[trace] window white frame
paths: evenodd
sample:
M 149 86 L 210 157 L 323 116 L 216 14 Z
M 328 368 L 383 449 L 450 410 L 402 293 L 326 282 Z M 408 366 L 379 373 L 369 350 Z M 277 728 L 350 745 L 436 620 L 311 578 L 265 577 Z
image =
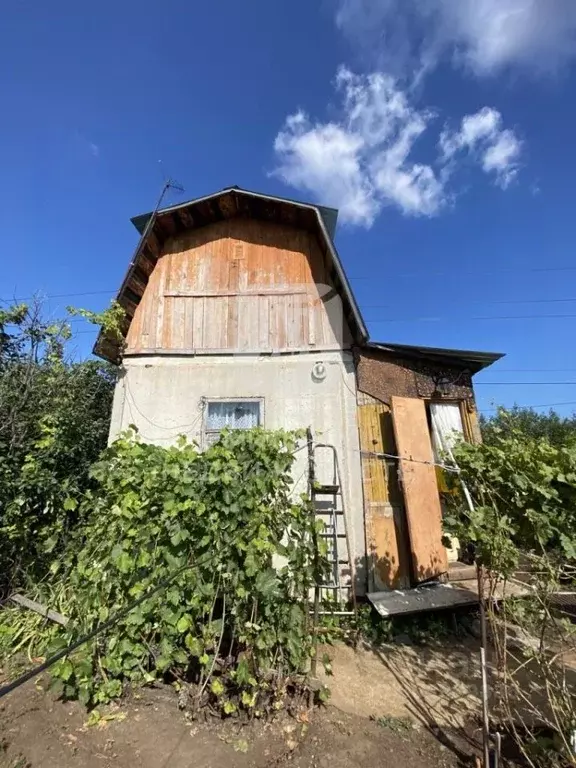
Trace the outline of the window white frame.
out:
M 254 397 L 238 396 L 227 398 L 204 398 L 204 404 L 203 427 L 202 442 L 203 448 L 206 449 L 216 441 L 223 428 L 214 429 L 210 429 L 208 425 L 209 411 L 210 404 L 219 403 L 232 403 L 240 405 L 247 403 L 254 404 L 258 404 L 258 422 L 257 426 L 264 426 L 264 397 Z

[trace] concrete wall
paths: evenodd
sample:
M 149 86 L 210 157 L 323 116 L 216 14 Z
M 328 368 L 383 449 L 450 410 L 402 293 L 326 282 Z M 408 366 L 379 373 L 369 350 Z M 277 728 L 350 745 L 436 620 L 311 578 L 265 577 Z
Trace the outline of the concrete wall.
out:
M 352 552 L 357 568 L 357 593 L 364 592 L 365 570 L 365 538 L 359 443 L 356 409 L 356 381 L 352 354 L 344 350 L 286 355 L 206 355 L 193 357 L 168 355 L 125 357 L 122 374 L 116 388 L 110 434 L 111 441 L 131 424 L 136 425 L 143 439 L 160 445 L 170 445 L 181 433 L 201 444 L 204 414 L 203 398 L 263 398 L 263 427 L 293 429 L 311 426 L 316 441 L 334 444 L 337 448 L 343 477 L 343 493 L 349 528 Z M 305 491 L 307 480 L 307 450 L 296 453 L 294 472 L 296 492 Z M 326 450 L 318 454 L 317 480 L 326 483 L 332 483 L 332 466 Z M 327 375 L 321 380 L 314 376 L 313 365 L 322 360 Z

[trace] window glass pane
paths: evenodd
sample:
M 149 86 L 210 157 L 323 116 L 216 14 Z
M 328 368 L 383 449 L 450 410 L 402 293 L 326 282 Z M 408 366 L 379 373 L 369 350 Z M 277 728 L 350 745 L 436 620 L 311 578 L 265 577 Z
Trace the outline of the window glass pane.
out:
M 209 402 L 208 406 L 206 424 L 206 429 L 211 430 L 219 430 L 227 427 L 233 429 L 247 429 L 258 426 L 260 422 L 260 403 L 249 401 L 239 401 L 229 402 Z

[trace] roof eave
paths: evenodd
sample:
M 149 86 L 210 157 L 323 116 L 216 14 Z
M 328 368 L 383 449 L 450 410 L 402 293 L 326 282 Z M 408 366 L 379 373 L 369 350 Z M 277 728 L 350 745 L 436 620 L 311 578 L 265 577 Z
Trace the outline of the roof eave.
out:
M 470 369 L 473 373 L 477 373 L 493 364 L 504 357 L 506 353 L 429 347 L 379 342 L 367 342 L 364 347 L 391 354 L 402 355 L 409 357 L 428 360 Z
M 139 258 L 146 245 L 147 238 L 154 229 L 156 221 L 165 215 L 218 198 L 223 195 L 233 193 L 248 197 L 296 207 L 314 212 L 321 234 L 334 266 L 336 275 L 341 285 L 340 289 L 346 298 L 355 329 L 354 335 L 356 343 L 363 344 L 368 340 L 368 332 L 350 285 L 321 211 L 333 212 L 335 210 L 312 204 L 241 189 L 237 187 L 229 187 L 215 193 L 153 212 L 139 215 L 130 219 L 141 236 L 128 269 L 116 298 L 120 303 L 131 280 Z M 114 344 L 107 341 L 101 330 L 93 349 L 93 353 L 116 364 L 121 360 L 119 350 L 112 352 Z

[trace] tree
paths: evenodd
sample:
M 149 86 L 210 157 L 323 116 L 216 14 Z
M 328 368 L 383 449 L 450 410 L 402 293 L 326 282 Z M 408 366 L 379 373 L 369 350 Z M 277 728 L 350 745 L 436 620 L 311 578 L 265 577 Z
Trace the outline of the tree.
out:
M 3 543 L 0 555 L 0 589 L 23 580 L 40 578 L 48 564 L 49 551 L 75 520 L 74 510 L 65 507 L 67 498 L 89 485 L 89 468 L 106 445 L 113 391 L 116 374 L 114 367 L 95 360 L 76 362 L 65 359 L 66 342 L 72 337 L 67 321 L 49 322 L 43 319 L 41 305 L 36 302 L 30 306 L 19 305 L 0 311 L 0 537 Z
M 516 431 L 535 439 L 545 439 L 553 445 L 560 446 L 576 442 L 576 414 L 569 417 L 563 417 L 551 409 L 546 413 L 539 413 L 531 408 L 523 408 L 516 405 L 510 409 L 499 408 L 498 413 L 490 418 L 482 416 L 480 421 L 483 439 L 485 443 L 494 444 L 499 436 L 510 436 Z

